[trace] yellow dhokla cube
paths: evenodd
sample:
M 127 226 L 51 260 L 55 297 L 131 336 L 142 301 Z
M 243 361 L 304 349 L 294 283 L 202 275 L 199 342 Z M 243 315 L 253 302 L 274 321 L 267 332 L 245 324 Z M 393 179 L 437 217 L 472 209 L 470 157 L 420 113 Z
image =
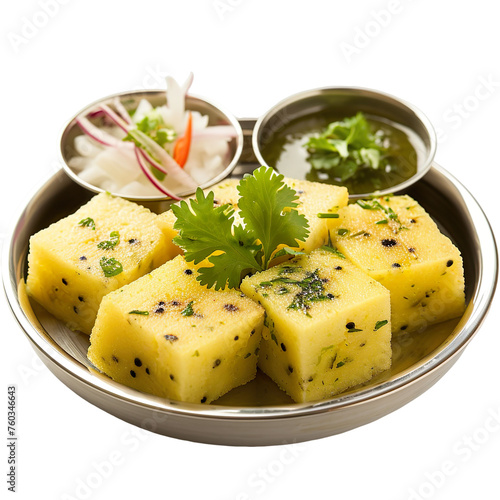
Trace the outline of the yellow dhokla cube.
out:
M 91 337 L 88 358 L 98 368 L 116 381 L 144 392 L 171 399 L 199 403 L 209 403 L 235 387 L 246 383 L 255 377 L 259 345 L 263 326 L 264 314 L 263 308 L 236 290 L 212 290 L 200 285 L 196 279 L 196 268 L 186 262 L 182 256 L 178 256 L 159 268 L 129 285 L 109 294 L 103 299 Z
M 259 358 L 259 367 L 297 402 L 313 401 L 328 398 L 358 384 L 368 381 L 376 374 L 389 368 L 391 364 L 390 300 L 388 290 L 357 268 L 354 264 L 326 250 L 315 250 L 310 254 L 294 258 L 290 261 L 244 279 L 240 288 L 244 293 L 262 304 L 266 311 L 266 318 Z
M 309 234 L 305 242 L 300 242 L 295 249 L 309 252 L 327 242 L 329 229 L 334 225 L 331 218 L 319 218 L 318 213 L 336 213 L 338 209 L 347 205 L 348 199 L 348 192 L 346 188 L 313 182 L 284 178 L 285 184 L 294 189 L 298 196 L 298 204 L 297 211 L 306 216 L 309 226 Z M 229 204 L 235 209 L 234 219 L 236 224 L 243 222 L 238 214 L 238 205 L 239 193 L 237 187 L 240 180 L 234 179 L 226 180 L 205 191 L 214 191 L 214 204 L 218 206 Z M 159 215 L 158 224 L 170 242 L 177 235 L 177 231 L 173 228 L 176 219 L 171 210 Z M 181 253 L 181 249 L 173 243 L 171 251 Z
M 147 209 L 134 203 L 104 193 L 96 196 L 73 214 L 55 223 L 31 237 L 28 261 L 27 293 L 56 317 L 64 322 L 69 328 L 90 334 L 102 296 L 142 276 L 166 261 L 166 239 L 155 223 L 156 216 Z
M 465 306 L 463 263 L 460 253 L 447 236 L 442 234 L 436 224 L 420 205 L 409 196 L 389 196 L 358 202 L 340 210 L 338 219 L 333 219 L 336 227 L 331 233 L 332 239 L 339 250 L 363 270 L 390 290 L 393 334 L 424 329 L 428 325 L 460 316 L 464 312 Z

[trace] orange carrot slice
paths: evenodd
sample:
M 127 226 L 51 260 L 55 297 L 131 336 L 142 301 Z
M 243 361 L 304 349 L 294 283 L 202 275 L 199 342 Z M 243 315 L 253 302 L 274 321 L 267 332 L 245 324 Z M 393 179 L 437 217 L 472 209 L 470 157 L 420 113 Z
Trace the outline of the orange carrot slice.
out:
M 184 136 L 180 137 L 175 145 L 173 153 L 173 158 L 182 168 L 186 164 L 189 154 L 191 144 L 192 134 L 192 116 L 191 112 L 189 112 L 187 124 Z

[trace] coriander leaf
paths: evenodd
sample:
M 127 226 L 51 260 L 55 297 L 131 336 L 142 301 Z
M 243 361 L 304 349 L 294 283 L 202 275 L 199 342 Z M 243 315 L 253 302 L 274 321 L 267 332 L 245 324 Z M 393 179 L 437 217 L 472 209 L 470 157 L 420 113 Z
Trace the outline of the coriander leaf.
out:
M 295 250 L 289 247 L 283 247 L 278 251 L 274 254 L 273 258 L 276 258 L 287 255 L 299 256 L 300 255 L 305 255 L 305 252 Z
M 123 267 L 121 263 L 114 258 L 102 257 L 99 263 L 102 269 L 105 276 L 108 277 L 112 277 L 117 275 L 123 272 Z
M 260 245 L 254 245 L 255 240 L 249 237 L 239 225 L 232 229 L 234 210 L 228 205 L 214 207 L 214 193 L 210 191 L 206 197 L 202 189 L 198 188 L 195 198 L 171 207 L 177 219 L 173 228 L 179 230 L 179 235 L 172 240 L 184 250 L 186 260 L 198 264 L 207 258 L 213 267 L 204 267 L 199 269 L 199 274 L 197 278 L 202 284 L 219 289 L 223 288 L 227 285 L 232 288 L 238 287 L 244 275 L 251 271 L 263 270 L 256 261 L 254 255 L 261 249 Z M 215 251 L 219 255 L 212 255 Z
M 325 152 L 321 151 L 322 152 L 317 151 L 309 154 L 308 160 L 311 165 L 313 169 L 323 171 L 333 170 L 338 167 L 342 159 L 338 154 Z
M 380 150 L 373 148 L 361 148 L 359 152 L 362 161 L 367 165 L 368 165 L 374 169 L 378 169 L 380 163 L 381 157 Z
M 332 253 L 341 258 L 344 259 L 346 258 L 344 254 L 341 253 L 338 249 L 331 246 L 325 245 L 324 244 L 321 248 L 321 249 L 329 252 Z
M 334 213 L 328 212 L 330 213 L 318 213 L 317 216 L 319 218 L 339 218 L 339 214 L 338 213 Z
M 377 321 L 377 322 L 374 328 L 374 331 L 376 331 L 381 328 L 387 324 L 388 324 L 388 320 L 384 320 L 380 321 Z
M 303 145 L 308 149 L 309 155 L 308 159 L 313 169 L 326 173 L 332 178 L 342 182 L 356 175 L 360 169 L 378 169 L 387 165 L 386 155 L 387 151 L 381 145 L 382 141 L 370 130 L 370 126 L 363 113 L 359 112 L 354 116 L 346 118 L 341 121 L 332 122 L 316 137 L 312 137 Z
M 355 160 L 348 158 L 341 162 L 338 166 L 334 171 L 334 175 L 339 178 L 342 182 L 354 176 L 358 170 L 358 166 Z
M 132 310 L 131 312 L 130 310 L 128 314 L 142 315 L 147 316 L 149 315 L 149 313 L 148 311 L 136 310 Z
M 95 227 L 95 222 L 92 218 L 88 217 L 83 219 L 77 224 L 83 227 L 89 227 L 93 230 L 95 230 L 96 226 Z
M 194 301 L 190 301 L 185 308 L 181 311 L 181 315 L 184 316 L 188 317 L 193 315 L 194 314 L 193 305 Z
M 162 147 L 168 142 L 172 142 L 176 136 L 175 130 L 174 130 L 166 125 L 158 108 L 155 108 L 146 114 L 141 121 L 136 124 L 138 130 L 139 130 L 147 135 Z
M 339 154 L 342 158 L 346 158 L 348 155 L 348 145 L 346 141 L 335 139 L 328 139 L 325 137 L 311 137 L 306 145 L 311 149 L 329 151 Z
M 119 233 L 118 231 L 112 231 L 110 234 L 110 239 L 108 240 L 102 241 L 97 244 L 98 248 L 107 250 L 112 249 L 118 244 L 120 240 Z
M 257 241 L 261 242 L 263 251 L 262 262 L 258 263 L 261 268 L 266 269 L 274 253 L 281 244 L 292 247 L 297 246 L 297 241 L 305 241 L 309 233 L 307 219 L 303 214 L 299 214 L 296 209 L 298 196 L 295 191 L 284 183 L 284 176 L 276 173 L 272 168 L 261 167 L 249 175 L 244 177 L 237 186 L 240 197 L 238 203 L 240 214 L 244 221 L 246 231 Z

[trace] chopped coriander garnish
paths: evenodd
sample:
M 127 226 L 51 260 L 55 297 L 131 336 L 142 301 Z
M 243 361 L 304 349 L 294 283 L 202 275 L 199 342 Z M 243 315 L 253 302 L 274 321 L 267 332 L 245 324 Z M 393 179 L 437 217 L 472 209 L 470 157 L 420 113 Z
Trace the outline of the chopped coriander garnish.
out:
M 147 316 L 149 315 L 149 312 L 147 311 L 136 310 L 132 310 L 131 312 L 130 310 L 128 314 L 133 314 Z
M 123 267 L 121 263 L 117 260 L 113 258 L 102 257 L 99 263 L 106 277 L 112 277 L 117 275 L 123 272 Z
M 119 232 L 117 231 L 112 231 L 110 234 L 110 239 L 108 240 L 102 241 L 96 245 L 98 248 L 106 250 L 112 249 L 119 243 L 120 239 Z
M 272 286 L 272 282 L 270 281 L 264 281 L 259 284 L 260 287 L 267 287 Z
M 147 113 L 141 121 L 137 124 L 137 128 L 142 132 L 146 134 L 162 147 L 168 142 L 173 142 L 176 137 L 176 131 L 166 125 L 160 112 L 155 108 Z
M 374 224 L 380 225 L 381 224 L 388 224 L 388 220 L 387 219 L 383 219 L 378 221 Z
M 300 268 L 287 265 L 283 265 L 283 267 L 279 270 L 278 274 L 280 275 L 287 274 L 292 274 L 299 270 Z
M 321 249 L 329 252 L 334 254 L 343 259 L 347 258 L 336 248 L 332 247 L 332 246 L 325 245 L 321 247 Z
M 381 320 L 383 321 L 378 321 L 375 325 L 374 331 L 376 331 L 381 328 L 387 324 L 388 324 L 388 320 Z
M 380 210 L 385 213 L 388 219 L 387 223 L 390 221 L 394 221 L 398 226 L 396 233 L 404 229 L 408 229 L 404 226 L 403 226 L 398 216 L 391 207 L 387 207 L 382 205 L 378 200 L 357 200 L 357 204 L 362 208 L 366 210 Z M 380 221 L 376 223 L 384 223 Z
M 314 302 L 330 300 L 334 298 L 331 294 L 324 295 L 324 282 L 319 276 L 319 270 L 317 269 L 313 272 L 307 272 L 304 279 L 300 280 L 289 280 L 288 282 L 299 286 L 300 290 L 294 297 L 292 302 L 288 307 L 288 309 L 299 310 L 309 316 L 308 310 L 310 309 L 310 303 Z
M 84 227 L 89 227 L 93 230 L 95 230 L 95 222 L 92 218 L 88 217 L 83 219 L 77 224 Z
M 194 314 L 193 305 L 194 301 L 190 301 L 187 305 L 182 311 L 181 314 L 184 316 L 188 317 L 193 315 Z
M 322 348 L 318 357 L 316 364 L 317 367 L 319 365 L 324 354 L 328 351 L 334 348 L 335 347 L 332 343 L 332 345 L 325 347 Z M 336 354 L 334 358 L 333 357 L 334 361 L 336 358 Z
M 365 231 L 363 230 L 361 230 L 357 232 L 350 235 L 349 238 L 354 238 L 365 234 Z
M 317 216 L 319 218 L 339 218 L 339 214 L 337 213 L 318 213 Z
M 278 251 L 274 254 L 273 259 L 286 255 L 291 255 L 296 256 L 305 254 L 305 252 L 295 250 L 292 248 L 288 247 L 284 247 Z
M 349 230 L 347 229 L 341 228 L 337 230 L 337 234 L 340 236 L 344 236 L 348 234 L 349 232 Z
M 368 210 L 374 210 L 383 209 L 379 202 L 376 202 L 374 199 L 373 202 L 369 202 L 365 200 L 357 200 L 356 203 L 362 208 Z M 377 205 L 374 204 L 376 203 Z

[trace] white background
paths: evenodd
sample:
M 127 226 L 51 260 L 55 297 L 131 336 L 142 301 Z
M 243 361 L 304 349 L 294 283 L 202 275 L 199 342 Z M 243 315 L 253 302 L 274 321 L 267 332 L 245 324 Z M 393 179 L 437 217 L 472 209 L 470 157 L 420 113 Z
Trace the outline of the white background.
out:
M 319 86 L 352 85 L 379 89 L 410 101 L 426 113 L 440 133 L 436 160 L 468 187 L 483 207 L 497 233 L 499 228 L 498 203 L 499 136 L 500 85 L 498 13 L 492 0 L 461 2 L 451 0 L 275 1 L 254 0 L 130 1 L 23 0 L 4 4 L 1 20 L 1 160 L 0 232 L 6 234 L 29 194 L 59 168 L 57 157 L 58 136 L 65 121 L 87 103 L 116 91 L 164 86 L 161 77 L 168 73 L 182 81 L 190 70 L 196 75 L 191 91 L 221 104 L 239 117 L 257 117 L 279 100 L 295 92 Z M 291 499 L 307 498 L 438 499 L 499 498 L 500 429 L 499 313 L 497 300 L 481 330 L 454 367 L 437 385 L 413 402 L 381 420 L 344 434 L 291 447 L 234 448 L 185 442 L 142 431 L 99 410 L 70 391 L 39 363 L 2 297 L 0 298 L 3 408 L 0 412 L 0 438 L 6 431 L 7 384 L 18 386 L 18 499 L 116 498 Z M 1 445 L 0 470 L 7 472 L 7 448 Z M 0 490 L 8 490 L 3 471 Z M 494 413 L 499 422 L 490 426 Z

